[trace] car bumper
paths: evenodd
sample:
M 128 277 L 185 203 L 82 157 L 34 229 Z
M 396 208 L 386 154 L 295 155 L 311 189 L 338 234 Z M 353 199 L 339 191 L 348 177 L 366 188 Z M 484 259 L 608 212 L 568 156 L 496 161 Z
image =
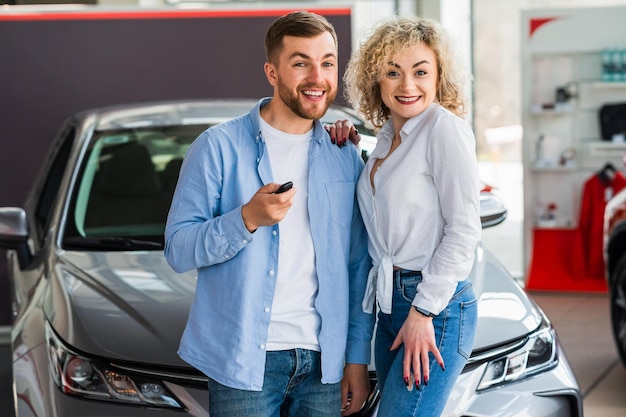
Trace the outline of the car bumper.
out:
M 482 365 L 460 375 L 452 392 L 442 417 L 518 417 L 522 416 L 535 417 L 582 417 L 582 397 L 572 371 L 559 346 L 559 361 L 555 367 L 543 373 L 518 381 L 509 383 L 479 392 L 475 391 L 487 365 Z M 100 415 L 124 417 L 138 417 L 159 415 L 163 417 L 187 415 L 197 417 L 208 417 L 208 391 L 204 385 L 183 385 L 166 381 L 167 386 L 184 406 L 185 410 L 148 407 L 85 399 L 64 394 L 52 381 L 47 371 L 48 367 L 45 345 L 41 345 L 29 352 L 14 359 L 14 389 L 17 417 L 43 416 L 52 417 L 79 417 L 91 415 Z M 376 411 L 360 414 L 366 416 L 376 416 Z
M 485 364 L 459 376 L 441 417 L 579 417 L 583 417 L 582 396 L 572 371 L 559 346 L 559 362 L 555 367 L 543 373 L 521 380 L 478 392 L 476 390 L 485 369 Z M 376 411 L 371 416 L 377 416 Z
M 571 368 L 559 345 L 558 352 L 559 361 L 555 367 L 545 372 L 514 382 L 507 383 L 496 387 L 478 392 L 476 390 L 485 369 L 486 365 L 481 366 L 459 376 L 442 417 L 460 417 L 464 416 L 481 417 L 524 417 L 582 417 L 582 396 Z

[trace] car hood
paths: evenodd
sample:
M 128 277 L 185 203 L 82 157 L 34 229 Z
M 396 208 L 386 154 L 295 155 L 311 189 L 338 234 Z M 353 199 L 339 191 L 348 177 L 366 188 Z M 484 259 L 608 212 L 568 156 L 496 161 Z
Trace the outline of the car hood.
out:
M 496 347 L 521 338 L 537 329 L 543 320 L 547 320 L 541 310 L 528 296 L 503 265 L 496 259 L 494 255 L 483 246 L 479 245 L 476 252 L 476 260 L 472 273 L 472 281 L 478 302 L 478 327 L 473 351 L 481 351 Z
M 149 363 L 170 366 L 183 367 L 187 366 L 177 355 L 178 344 L 184 328 L 195 291 L 196 273 L 179 274 L 170 269 L 161 251 L 144 251 L 140 252 L 66 252 L 62 254 L 51 279 L 45 307 L 46 315 L 61 338 L 78 351 L 114 360 Z
M 165 366 L 188 367 L 177 355 L 178 346 L 195 291 L 196 273 L 179 274 L 170 269 L 161 251 L 139 252 L 66 252 L 62 254 L 51 280 L 45 306 L 46 313 L 56 332 L 71 346 L 78 351 L 113 360 L 157 364 Z M 520 338 L 536 329 L 542 320 L 542 313 L 489 251 L 479 246 L 472 278 L 479 304 L 479 324 L 474 349 L 482 351 Z

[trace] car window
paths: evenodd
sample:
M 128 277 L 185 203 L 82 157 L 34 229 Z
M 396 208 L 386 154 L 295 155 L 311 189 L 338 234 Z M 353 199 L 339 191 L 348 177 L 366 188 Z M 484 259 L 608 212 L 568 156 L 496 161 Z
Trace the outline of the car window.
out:
M 89 245 L 92 238 L 134 238 L 158 242 L 162 241 L 167 214 L 184 155 L 193 140 L 205 129 L 207 125 L 195 125 L 96 132 L 88 148 L 77 179 L 68 214 L 67 230 L 64 236 L 64 245 L 74 246 Z
M 36 236 L 37 244 L 41 246 L 46 235 L 51 218 L 53 205 L 56 200 L 63 177 L 71 152 L 72 147 L 76 132 L 74 127 L 68 127 L 68 129 L 64 129 L 61 139 L 53 144 L 53 149 L 49 152 L 53 156 L 48 165 L 44 166 L 38 177 L 42 179 L 41 187 L 35 197 L 34 227 Z

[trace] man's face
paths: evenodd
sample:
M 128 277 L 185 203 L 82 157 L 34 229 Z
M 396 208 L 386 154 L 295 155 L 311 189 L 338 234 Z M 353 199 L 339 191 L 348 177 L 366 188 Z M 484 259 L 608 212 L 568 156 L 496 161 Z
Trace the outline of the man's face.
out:
M 331 33 L 325 32 L 317 36 L 309 38 L 286 36 L 283 40 L 283 48 L 279 55 L 275 68 L 276 72 L 275 85 L 279 97 L 292 112 L 303 119 L 319 119 L 324 115 L 327 109 L 334 100 L 337 93 L 338 74 L 337 61 L 337 50 Z

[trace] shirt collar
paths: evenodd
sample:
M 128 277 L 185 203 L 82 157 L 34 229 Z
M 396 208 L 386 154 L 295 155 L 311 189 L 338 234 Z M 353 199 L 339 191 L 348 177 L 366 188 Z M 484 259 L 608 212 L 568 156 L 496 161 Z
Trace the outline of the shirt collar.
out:
M 264 97 L 258 101 L 254 108 L 250 112 L 253 131 L 256 132 L 255 137 L 257 141 L 264 141 L 264 140 L 261 134 L 261 121 L 260 110 L 273 99 L 270 97 Z M 320 120 L 315 120 L 313 124 L 313 131 L 312 140 L 320 143 L 325 140 L 329 140 L 328 132 L 324 128 Z
M 432 104 L 419 114 L 409 119 L 403 126 L 401 130 L 401 134 L 403 135 L 403 138 L 411 135 L 411 134 L 427 115 L 432 112 L 434 108 L 440 105 L 437 103 L 430 103 Z
M 375 150 L 371 155 L 375 157 L 385 156 L 389 151 L 395 132 L 392 120 L 390 118 L 380 130 L 378 134 L 377 140 L 380 146 L 377 146 Z M 412 134 L 425 117 L 431 112 L 432 112 L 434 108 L 440 105 L 437 103 L 432 103 L 429 107 L 419 114 L 409 119 L 403 126 L 401 130 L 402 139 L 413 136 Z

